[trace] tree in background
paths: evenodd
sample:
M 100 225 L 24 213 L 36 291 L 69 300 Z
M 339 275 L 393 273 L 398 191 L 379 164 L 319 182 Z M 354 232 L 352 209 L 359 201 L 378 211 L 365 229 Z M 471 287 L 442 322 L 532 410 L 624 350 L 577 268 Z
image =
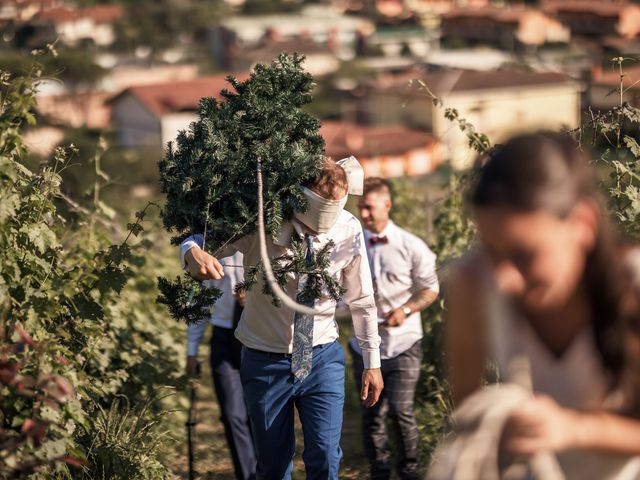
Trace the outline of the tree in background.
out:
M 247 81 L 241 82 L 230 76 L 229 81 L 235 92 L 223 91 L 225 102 L 220 104 L 213 98 L 201 99 L 198 121 L 191 124 L 189 131 L 179 133 L 175 145 L 170 143 L 160 164 L 161 181 L 167 200 L 163 213 L 164 227 L 175 235 L 171 242 L 178 244 L 190 235 L 203 232 L 206 240 L 205 249 L 215 253 L 229 243 L 256 232 L 258 215 L 257 172 L 258 163 L 262 167 L 265 228 L 267 235 L 278 236 L 282 223 L 293 218 L 294 214 L 307 208 L 307 202 L 299 186 L 316 175 L 324 160 L 324 141 L 319 133 L 320 122 L 301 108 L 312 100 L 313 77 L 302 69 L 303 56 L 282 54 L 269 65 L 257 65 Z M 304 249 L 301 243 L 293 252 L 293 256 L 274 259 L 274 268 L 281 285 L 285 286 L 287 273 L 306 273 L 309 277 L 302 295 L 318 299 L 322 285 L 337 299 L 341 290 L 335 280 L 326 272 L 331 244 L 317 254 L 314 266 L 304 266 Z M 208 292 L 186 274 L 172 282 L 160 279 L 161 302 L 168 304 L 173 316 L 191 322 L 200 319 L 219 292 L 206 296 Z M 246 270 L 244 287 L 250 288 L 262 272 L 261 265 Z

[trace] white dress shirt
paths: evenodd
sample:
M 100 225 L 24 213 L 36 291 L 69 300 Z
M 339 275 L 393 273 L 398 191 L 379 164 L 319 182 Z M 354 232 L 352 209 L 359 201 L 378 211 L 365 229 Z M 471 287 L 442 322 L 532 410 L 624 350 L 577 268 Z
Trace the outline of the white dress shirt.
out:
M 235 288 L 238 283 L 242 282 L 244 278 L 243 261 L 243 254 L 237 251 L 234 255 L 221 259 L 220 262 L 223 266 L 225 275 L 221 280 L 205 280 L 202 284 L 206 287 L 216 287 L 222 291 L 222 295 L 215 303 L 211 312 L 209 320 L 212 325 L 229 329 L 233 328 L 233 318 L 236 300 L 234 293 Z M 207 318 L 201 320 L 188 326 L 187 331 L 187 351 L 188 355 L 196 355 L 207 325 Z M 202 246 L 203 237 L 197 234 L 197 241 L 199 246 Z M 225 265 L 237 265 L 241 268 L 229 266 Z
M 380 368 L 378 324 L 369 264 L 366 260 L 366 252 L 361 225 L 353 215 L 343 210 L 331 231 L 314 237 L 314 250 L 318 250 L 331 240 L 335 243 L 332 252 L 328 272 L 341 283 L 346 290 L 343 299 L 350 309 L 357 343 L 362 352 L 365 368 Z M 269 295 L 263 294 L 263 279 L 259 274 L 257 283 L 247 293 L 246 304 L 235 335 L 247 347 L 270 352 L 291 353 L 293 348 L 294 311 L 284 306 L 274 307 Z M 313 346 L 334 342 L 338 337 L 338 326 L 335 320 L 335 301 L 325 292 L 313 307 L 325 313 L 314 316 Z M 268 255 L 272 258 L 291 253 L 290 244 L 292 235 L 304 236 L 306 227 L 294 220 L 283 225 L 280 235 L 276 238 L 267 240 Z M 217 255 L 224 257 L 235 251 L 243 252 L 245 270 L 260 261 L 258 234 L 252 234 L 231 244 Z M 285 289 L 292 299 L 297 298 L 298 276 L 290 272 Z M 184 269 L 184 254 L 197 244 L 191 236 L 182 243 L 180 251 L 181 264 Z
M 381 338 L 381 359 L 393 358 L 407 350 L 423 337 L 423 332 L 420 312 L 415 312 L 408 316 L 401 326 L 386 327 L 381 324 L 385 322 L 385 315 L 409 301 L 413 294 L 420 290 L 427 289 L 436 292 L 440 291 L 436 270 L 436 256 L 421 239 L 389 221 L 384 230 L 377 234 L 365 229 L 364 234 L 370 267 L 372 272 Z M 369 244 L 372 236 L 387 237 L 387 243 Z M 352 341 L 351 346 L 359 352 L 357 343 Z

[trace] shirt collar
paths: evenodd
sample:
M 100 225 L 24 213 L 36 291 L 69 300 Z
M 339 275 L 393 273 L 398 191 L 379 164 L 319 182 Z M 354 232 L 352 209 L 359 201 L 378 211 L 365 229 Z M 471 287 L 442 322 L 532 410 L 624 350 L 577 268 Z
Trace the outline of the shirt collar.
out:
M 294 219 L 289 222 L 284 223 L 281 228 L 280 234 L 276 237 L 273 238 L 273 244 L 283 247 L 289 247 L 291 244 L 291 238 L 295 233 L 300 239 L 304 239 L 306 233 L 311 233 L 308 228 L 301 223 Z M 315 234 L 314 237 L 321 241 L 328 234 Z
M 364 229 L 364 234 L 367 241 L 372 237 L 381 237 L 386 236 L 388 237 L 393 231 L 395 227 L 395 226 L 394 222 L 390 219 L 389 219 L 388 223 L 382 231 L 378 233 L 375 233 L 367 229 Z

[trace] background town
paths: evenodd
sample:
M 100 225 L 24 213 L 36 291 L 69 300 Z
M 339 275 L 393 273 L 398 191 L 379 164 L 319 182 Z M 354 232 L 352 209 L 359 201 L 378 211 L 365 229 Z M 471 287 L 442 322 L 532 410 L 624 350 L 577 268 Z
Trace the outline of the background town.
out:
M 207 95 L 219 98 L 229 73 L 243 80 L 257 62 L 269 62 L 281 52 L 305 54 L 305 68 L 316 78 L 315 98 L 307 109 L 321 120 L 327 154 L 337 159 L 354 154 L 363 165 L 367 175 L 391 178 L 400 193 L 395 220 L 432 244 L 438 242 L 433 210 L 451 189 L 451 179 L 472 165 L 478 153 L 470 146 L 476 133 L 496 143 L 516 132 L 534 128 L 575 129 L 596 120 L 601 112 L 626 104 L 640 108 L 640 3 L 599 0 L 554 0 L 492 3 L 487 0 L 111 0 L 0 0 L 0 68 L 17 76 L 31 73 L 36 59 L 41 66 L 36 96 L 35 123 L 22 131 L 29 153 L 24 162 L 34 171 L 73 145 L 70 164 L 61 173 L 65 208 L 79 212 L 96 211 L 109 222 L 123 223 L 148 202 L 161 200 L 157 163 L 167 143 L 196 119 L 199 100 Z M 184 326 L 173 324 L 165 310 L 153 303 L 153 283 L 158 270 L 177 273 L 177 256 L 156 218 L 148 248 L 158 263 L 147 273 L 152 282 L 127 298 L 145 303 L 136 322 L 155 322 L 169 332 L 162 342 L 150 337 L 143 323 L 136 324 L 140 359 L 123 362 L 140 368 L 161 350 L 166 356 L 162 382 L 183 388 Z M 203 478 L 234 478 L 210 385 L 200 387 L 197 467 Z M 366 463 L 360 442 L 357 398 L 352 395 L 345 424 L 344 478 L 362 478 Z M 427 361 L 424 389 L 433 395 L 420 407 L 425 445 L 441 425 L 439 386 L 430 383 L 437 367 Z M 186 474 L 183 424 L 173 421 L 171 436 L 174 442 L 161 463 L 181 479 Z M 640 135 L 633 129 L 624 132 L 631 149 Z M 119 386 L 127 383 L 127 367 L 121 367 Z M 185 410 L 187 396 L 170 401 Z M 601 152 L 607 148 L 596 141 L 594 147 Z

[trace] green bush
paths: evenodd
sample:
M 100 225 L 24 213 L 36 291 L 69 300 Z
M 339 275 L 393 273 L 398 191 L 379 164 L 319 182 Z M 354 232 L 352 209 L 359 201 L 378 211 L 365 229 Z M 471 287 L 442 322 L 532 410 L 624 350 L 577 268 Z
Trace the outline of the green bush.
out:
M 155 302 L 155 277 L 175 269 L 175 252 L 169 251 L 168 239 L 152 235 L 137 240 L 144 230 L 142 223 L 152 205 L 148 205 L 125 230 L 103 213 L 99 196 L 100 178 L 94 185 L 95 203 L 92 210 L 70 203 L 69 215 L 55 205 L 66 197 L 61 196 L 61 172 L 69 166 L 68 149 L 57 148 L 53 160 L 34 172 L 23 165 L 28 153 L 22 141 L 22 127 L 34 124 L 35 90 L 41 70 L 36 66 L 28 75 L 15 77 L 0 73 L 0 209 L 0 308 L 2 360 L 0 364 L 0 412 L 0 478 L 101 478 L 95 448 L 105 424 L 105 415 L 95 415 L 95 411 L 124 415 L 120 399 L 125 398 L 137 413 L 136 420 L 151 426 L 170 400 L 153 395 L 160 385 L 181 385 L 180 363 L 185 354 L 182 342 L 176 341 L 182 331 Z M 169 471 L 159 463 L 158 439 L 165 435 L 154 427 L 144 430 L 145 441 L 136 445 L 137 459 L 130 465 L 126 478 L 163 478 Z M 131 447 L 132 438 L 123 438 L 121 443 L 105 441 L 99 445 L 101 454 L 116 458 Z M 114 245 L 113 238 L 125 238 Z

